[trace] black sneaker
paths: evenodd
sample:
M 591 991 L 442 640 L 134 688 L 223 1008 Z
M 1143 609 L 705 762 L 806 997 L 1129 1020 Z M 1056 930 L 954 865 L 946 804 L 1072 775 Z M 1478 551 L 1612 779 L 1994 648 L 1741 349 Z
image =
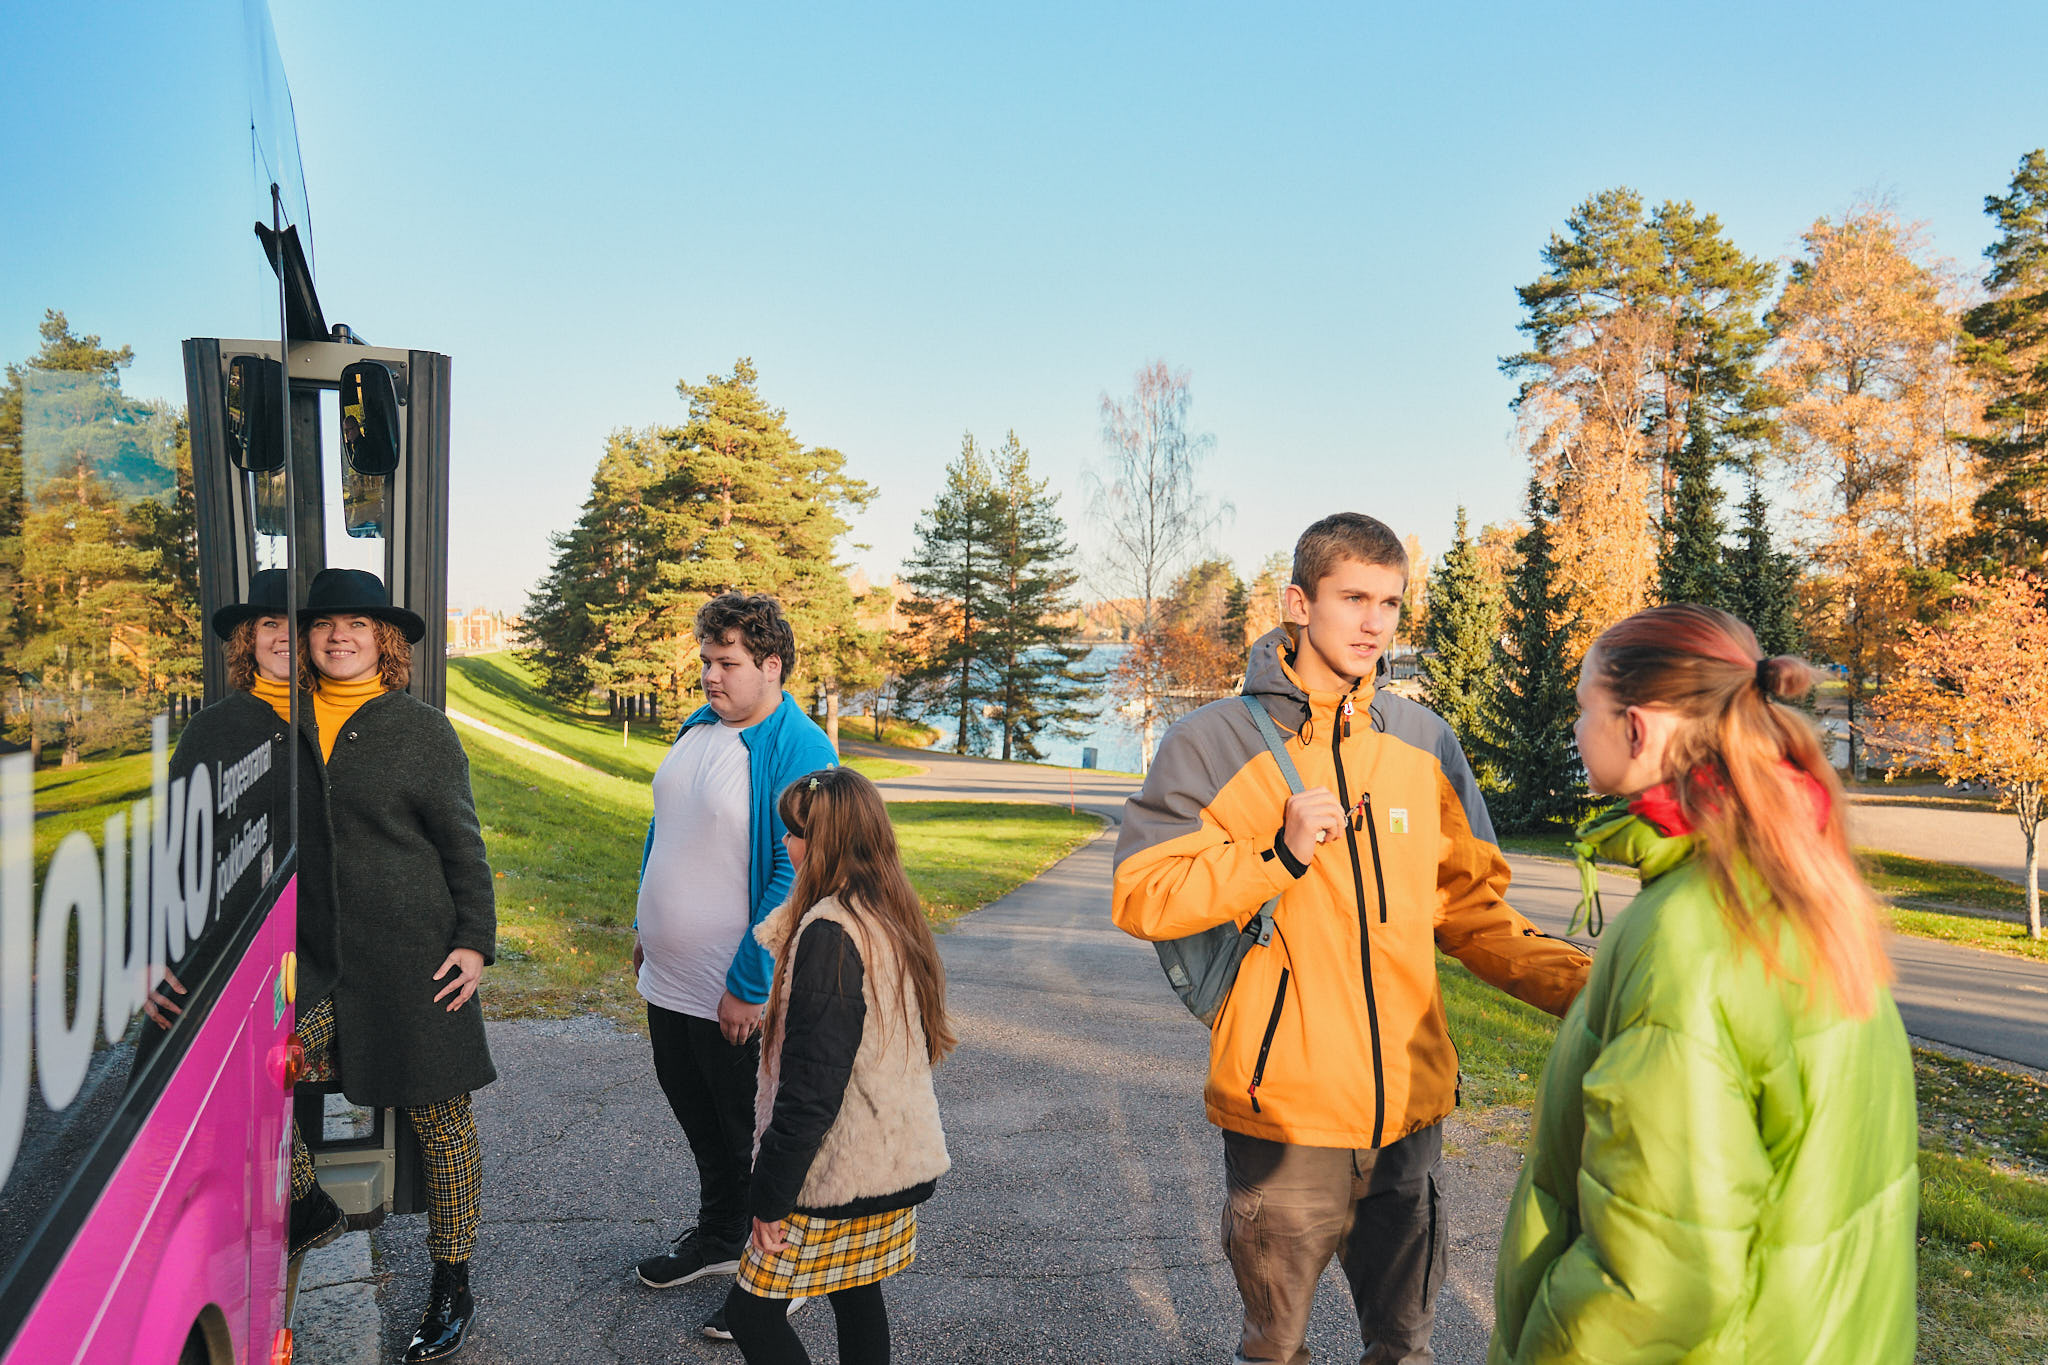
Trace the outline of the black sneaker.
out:
M 721 1244 L 705 1238 L 697 1227 L 686 1230 L 677 1238 L 668 1252 L 640 1261 L 636 1268 L 639 1281 L 652 1288 L 668 1288 L 680 1286 L 712 1274 L 733 1274 L 738 1270 L 741 1247 L 739 1243 Z
M 346 1215 L 324 1189 L 316 1185 L 310 1195 L 292 1200 L 289 1216 L 289 1258 L 296 1258 L 311 1250 L 332 1242 L 347 1230 Z
M 713 1311 L 700 1327 L 700 1334 L 712 1340 L 731 1341 L 733 1337 L 726 1323 L 722 1305 Z M 812 1300 L 812 1296 L 787 1299 L 785 1317 L 792 1317 Z

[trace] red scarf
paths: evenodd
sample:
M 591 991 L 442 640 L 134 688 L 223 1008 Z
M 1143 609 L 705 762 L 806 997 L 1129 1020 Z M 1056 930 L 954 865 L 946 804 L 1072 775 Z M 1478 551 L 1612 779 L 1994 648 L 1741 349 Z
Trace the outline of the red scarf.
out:
M 1675 837 L 1694 833 L 1694 827 L 1682 810 L 1674 783 L 1667 781 L 1638 794 L 1627 804 L 1630 812 L 1642 818 L 1665 837 Z M 1825 787 L 1808 772 L 1788 760 L 1782 765 L 1804 785 L 1816 815 L 1816 827 L 1825 832 L 1831 812 L 1831 800 Z M 1710 794 L 1721 787 L 1719 780 L 1709 770 L 1701 770 L 1696 779 Z

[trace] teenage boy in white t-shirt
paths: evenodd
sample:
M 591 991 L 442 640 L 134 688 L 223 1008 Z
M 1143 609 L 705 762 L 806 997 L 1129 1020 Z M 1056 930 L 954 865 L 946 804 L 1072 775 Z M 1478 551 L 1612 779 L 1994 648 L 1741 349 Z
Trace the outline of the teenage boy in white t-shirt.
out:
M 699 1172 L 699 1217 L 666 1251 L 638 1263 L 638 1278 L 650 1287 L 665 1288 L 736 1270 L 747 1229 L 760 1018 L 769 992 L 773 964 L 750 930 L 788 895 L 794 877 L 776 807 L 781 790 L 799 777 L 837 763 L 829 739 L 781 687 L 797 661 L 793 632 L 773 597 L 731 593 L 710 600 L 695 617 L 707 704 L 688 717 L 653 780 L 654 812 L 643 858 L 633 959 L 640 993 L 646 1001 L 656 1075 L 691 1146 Z M 706 1335 L 729 1340 L 720 1313 L 703 1324 Z

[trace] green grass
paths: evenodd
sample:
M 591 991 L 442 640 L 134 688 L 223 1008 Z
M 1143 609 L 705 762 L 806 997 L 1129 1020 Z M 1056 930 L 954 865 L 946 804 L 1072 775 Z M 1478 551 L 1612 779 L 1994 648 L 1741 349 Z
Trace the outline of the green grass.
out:
M 1516 1000 L 1481 981 L 1460 963 L 1439 953 L 1438 967 L 1451 1034 L 1458 1048 L 1461 1077 L 1460 1098 L 1464 1107 L 1477 1112 L 1508 1105 L 1528 1112 L 1533 1103 L 1537 1080 L 1554 1039 L 1557 1021 L 1542 1011 Z
M 636 721 L 625 725 L 594 710 L 579 711 L 538 693 L 532 673 L 510 652 L 449 659 L 448 706 L 614 776 L 648 783 L 671 746 L 676 721 Z M 890 759 L 851 755 L 842 762 L 876 781 L 920 772 L 917 765 Z M 842 730 L 842 737 L 860 739 L 872 731 L 864 725 Z M 909 737 L 917 728 L 890 722 L 884 728 Z
M 937 801 L 891 803 L 890 813 L 912 881 L 934 918 L 944 920 L 972 910 L 1038 875 L 1098 833 L 1103 825 L 1098 817 L 1040 803 L 1006 803 Z
M 1900 933 L 2041 962 L 2048 962 L 2048 939 L 2030 939 L 2025 925 L 1996 920 L 1900 907 L 1894 910 L 1891 917 L 1894 928 Z
M 841 739 L 911 749 L 929 748 L 941 738 L 940 732 L 932 726 L 885 716 L 880 737 L 876 736 L 872 720 L 863 713 L 848 713 L 841 716 Z
M 510 652 L 449 659 L 447 672 L 448 706 L 612 775 L 647 783 L 667 752 L 675 732 L 676 720 L 621 722 L 594 711 L 576 711 L 538 693 L 531 672 Z
M 917 765 L 891 759 L 849 754 L 841 756 L 841 764 L 875 781 L 881 781 L 913 775 L 925 770 Z
M 35 774 L 34 876 L 38 884 L 65 835 L 81 829 L 92 837 L 96 846 L 104 844 L 104 822 L 109 815 L 128 811 L 132 802 L 151 795 L 151 753 L 145 752 L 81 763 L 68 768 L 56 767 L 38 769 Z

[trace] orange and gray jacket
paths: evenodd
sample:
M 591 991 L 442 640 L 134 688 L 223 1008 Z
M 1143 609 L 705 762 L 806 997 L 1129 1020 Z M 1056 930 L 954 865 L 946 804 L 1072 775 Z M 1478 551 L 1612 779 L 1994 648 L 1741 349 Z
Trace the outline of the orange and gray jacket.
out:
M 1112 914 L 1118 927 L 1148 941 L 1181 938 L 1225 922 L 1245 925 L 1268 899 L 1279 896 L 1270 943 L 1249 950 L 1213 1028 L 1205 1101 L 1210 1121 L 1228 1130 L 1302 1146 L 1381 1147 L 1445 1118 L 1455 1106 L 1459 1059 L 1448 1034 L 1434 955 L 1439 947 L 1495 986 L 1552 1014 L 1562 1015 L 1584 983 L 1591 959 L 1570 944 L 1544 935 L 1503 901 L 1510 877 L 1465 756 L 1446 723 L 1425 707 L 1361 683 L 1348 693 L 1309 693 L 1292 673 L 1285 630 L 1275 629 L 1253 645 L 1243 692 L 1261 702 L 1287 737 L 1286 748 L 1306 787 L 1327 787 L 1354 813 L 1343 841 L 1323 846 L 1304 869 L 1279 839 L 1290 788 L 1250 716 L 1235 698 L 1204 705 L 1168 731 L 1139 794 L 1127 803 L 1116 854 Z

